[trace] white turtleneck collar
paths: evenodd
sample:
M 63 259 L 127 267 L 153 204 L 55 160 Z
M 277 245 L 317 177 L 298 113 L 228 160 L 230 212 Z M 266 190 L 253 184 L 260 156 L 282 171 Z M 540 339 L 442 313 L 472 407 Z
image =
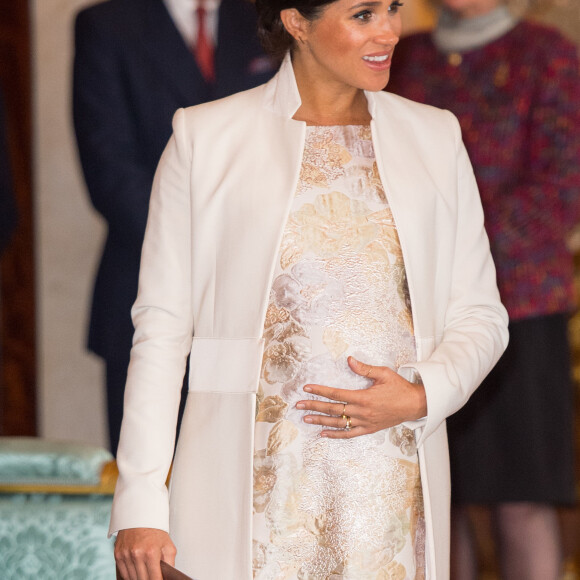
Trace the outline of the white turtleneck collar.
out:
M 472 18 L 463 19 L 446 9 L 441 9 L 437 24 L 432 34 L 432 38 L 435 45 L 439 50 L 445 53 L 461 53 L 476 49 L 486 45 L 501 37 L 515 27 L 519 20 L 504 6 L 500 6 L 486 14 Z

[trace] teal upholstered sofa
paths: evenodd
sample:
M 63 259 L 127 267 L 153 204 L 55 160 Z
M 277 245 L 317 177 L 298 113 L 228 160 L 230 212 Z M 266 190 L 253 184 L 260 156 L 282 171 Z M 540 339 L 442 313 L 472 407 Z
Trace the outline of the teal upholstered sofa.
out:
M 28 438 L 0 437 L 0 579 L 5 580 L 116 580 L 112 541 L 106 538 L 112 497 L 117 474 L 116 466 L 110 453 L 101 448 L 77 443 Z

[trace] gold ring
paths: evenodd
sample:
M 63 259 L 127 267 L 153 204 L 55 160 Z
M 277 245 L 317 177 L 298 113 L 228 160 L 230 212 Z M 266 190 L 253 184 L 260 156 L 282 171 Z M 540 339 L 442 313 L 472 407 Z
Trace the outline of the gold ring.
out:
M 351 425 L 351 417 L 349 416 L 345 416 L 346 422 L 346 424 L 344 428 L 345 431 L 350 431 L 352 426 Z
M 343 407 L 341 417 L 342 419 L 346 419 L 347 417 L 346 412 L 345 414 L 346 407 L 348 403 L 343 403 Z
M 370 375 L 372 369 L 369 369 L 365 375 L 365 378 L 369 378 L 369 374 Z

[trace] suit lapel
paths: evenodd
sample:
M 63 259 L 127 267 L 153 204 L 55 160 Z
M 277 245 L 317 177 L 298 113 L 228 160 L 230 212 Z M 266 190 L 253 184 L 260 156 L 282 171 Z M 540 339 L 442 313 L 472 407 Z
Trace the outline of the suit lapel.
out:
M 165 79 L 181 98 L 185 102 L 193 105 L 211 98 L 211 90 L 205 82 L 192 53 L 185 43 L 181 35 L 172 20 L 162 0 L 144 0 L 143 9 L 145 13 L 143 35 L 143 49 L 149 53 L 150 60 L 158 70 L 161 78 Z

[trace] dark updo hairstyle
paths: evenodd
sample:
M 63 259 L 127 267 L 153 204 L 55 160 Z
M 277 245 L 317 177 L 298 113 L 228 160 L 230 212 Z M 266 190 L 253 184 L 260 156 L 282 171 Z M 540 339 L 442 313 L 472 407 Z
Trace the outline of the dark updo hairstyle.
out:
M 315 20 L 320 14 L 325 6 L 337 0 L 255 0 L 256 9 L 258 14 L 258 35 L 265 50 L 275 58 L 282 60 L 287 51 L 293 46 L 294 39 L 285 29 L 280 16 L 282 10 L 295 8 L 305 18 L 310 21 Z

